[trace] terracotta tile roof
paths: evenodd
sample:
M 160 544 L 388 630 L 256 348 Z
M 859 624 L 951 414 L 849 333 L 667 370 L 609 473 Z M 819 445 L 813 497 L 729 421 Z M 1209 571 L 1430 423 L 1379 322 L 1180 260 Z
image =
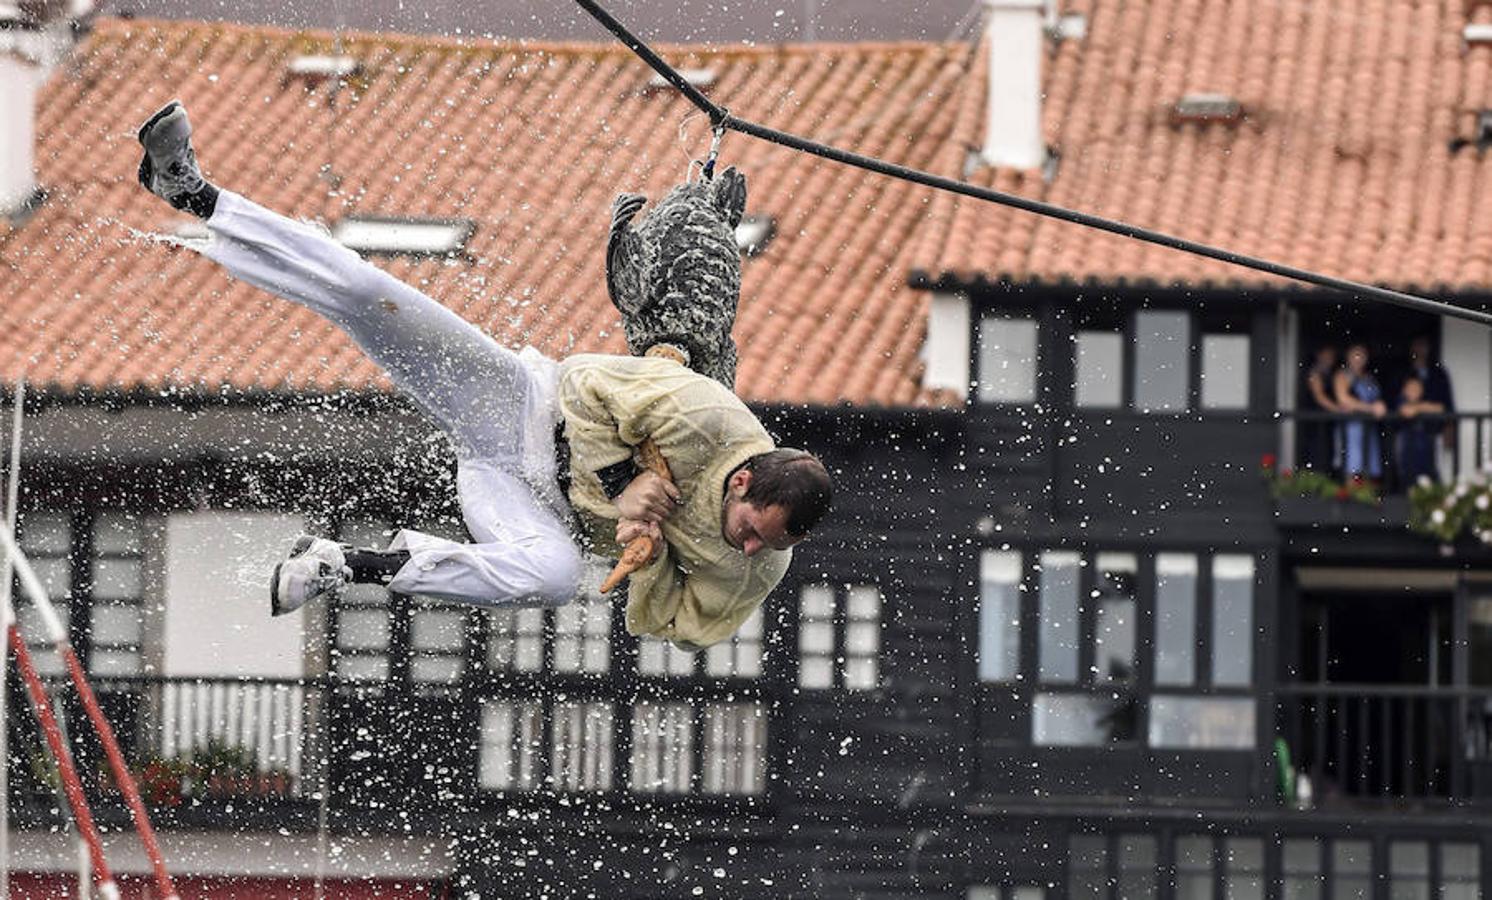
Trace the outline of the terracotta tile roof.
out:
M 1047 140 L 1061 153 L 1058 174 L 1049 184 L 1036 173 L 982 170 L 971 181 L 1318 271 L 1401 287 L 1485 292 L 1492 283 L 1492 204 L 1483 203 L 1492 162 L 1474 148 L 1451 152 L 1451 140 L 1470 136 L 1476 110 L 1492 107 L 1492 46 L 1463 44 L 1462 26 L 1490 12 L 1467 0 L 1365 0 L 1355 3 L 1204 4 L 1191 0 L 1120 3 L 1077 0 L 1063 8 L 1087 15 L 1088 37 L 1062 43 L 1047 61 L 1044 124 Z M 1263 283 L 1268 279 L 1251 271 L 990 205 L 941 196 L 933 202 L 934 227 L 923 229 L 915 266 L 935 277 L 1153 279 L 1163 282 Z M 1246 117 L 1237 125 L 1173 123 L 1168 109 L 1183 93 L 1222 92 L 1241 101 Z M 937 169 L 956 172 L 964 147 L 981 143 L 979 110 L 968 105 Z
M 363 64 L 347 84 L 307 85 L 285 75 L 293 55 L 332 52 L 336 35 L 228 25 L 105 19 L 43 91 L 37 124 L 40 177 L 51 197 L 27 224 L 0 239 L 0 378 L 58 390 L 285 391 L 387 390 L 387 382 L 351 343 L 315 315 L 229 279 L 208 262 L 150 239 L 182 219 L 136 186 L 135 125 L 165 101 L 180 96 L 192 112 L 208 176 L 289 214 L 331 222 L 350 214 L 472 218 L 477 224 L 463 261 L 394 258 L 377 260 L 511 345 L 530 343 L 553 355 L 624 347 L 603 280 L 604 236 L 611 198 L 622 189 L 659 195 L 686 171 L 678 130 L 689 109 L 672 92 L 640 92 L 649 74 L 626 50 L 610 45 L 489 44 L 423 37 L 342 34 L 339 48 Z M 727 141 L 724 156 L 751 176 L 751 212 L 777 217 L 777 236 L 762 256 L 748 260 L 739 325 L 740 391 L 747 399 L 776 402 L 908 404 L 936 401 L 917 386 L 926 296 L 905 286 L 930 198 L 921 190 L 736 136 Z M 945 156 L 955 119 L 942 114 L 966 84 L 971 48 L 956 45 L 886 44 L 668 50 L 674 62 L 717 69 L 714 92 L 741 115 L 924 168 Z M 687 147 L 697 156 L 708 142 L 706 122 L 690 121 Z

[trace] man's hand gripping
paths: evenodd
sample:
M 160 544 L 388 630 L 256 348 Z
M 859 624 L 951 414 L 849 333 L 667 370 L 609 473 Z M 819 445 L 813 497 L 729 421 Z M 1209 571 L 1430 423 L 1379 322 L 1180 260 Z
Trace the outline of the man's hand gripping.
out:
M 613 501 L 620 516 L 616 531 L 617 544 L 625 547 L 638 537 L 649 537 L 652 551 L 645 562 L 651 562 L 662 549 L 663 539 L 660 526 L 675 510 L 680 500 L 679 490 L 671 482 L 652 470 L 644 470 Z

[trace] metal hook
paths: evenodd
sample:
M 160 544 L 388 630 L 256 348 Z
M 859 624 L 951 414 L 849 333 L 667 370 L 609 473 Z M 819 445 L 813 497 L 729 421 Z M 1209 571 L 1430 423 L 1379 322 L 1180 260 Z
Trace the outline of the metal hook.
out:
M 702 176 L 705 181 L 711 181 L 713 177 L 720 150 L 730 117 L 728 111 L 723 114 L 720 121 L 714 125 L 712 141 L 709 153 L 702 169 Z

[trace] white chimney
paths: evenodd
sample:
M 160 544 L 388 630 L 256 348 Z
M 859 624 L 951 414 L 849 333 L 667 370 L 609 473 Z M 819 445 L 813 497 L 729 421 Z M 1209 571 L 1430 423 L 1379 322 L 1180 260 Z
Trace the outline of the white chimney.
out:
M 0 215 L 18 212 L 33 196 L 37 188 L 34 161 L 35 98 L 41 78 L 38 65 L 6 47 L 0 50 Z M 1 41 L 9 35 L 0 35 Z
M 1041 168 L 1047 160 L 1047 151 L 1041 128 L 1041 64 L 1046 42 L 1048 13 L 1046 0 L 984 0 L 988 13 L 987 32 L 989 80 L 986 133 L 982 154 L 984 164 L 1025 169 Z
M 73 23 L 84 19 L 92 13 L 92 3 L 88 0 L 24 0 L 16 2 L 0 2 L 0 215 L 12 215 L 22 211 L 34 197 L 38 189 L 35 166 L 36 93 L 50 72 L 66 55 L 74 41 Z

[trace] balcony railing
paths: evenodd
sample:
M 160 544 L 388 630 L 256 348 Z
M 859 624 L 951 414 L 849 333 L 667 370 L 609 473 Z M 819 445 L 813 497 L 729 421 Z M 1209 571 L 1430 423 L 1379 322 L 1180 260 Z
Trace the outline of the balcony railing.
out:
M 1309 468 L 1348 481 L 1356 475 L 1379 484 L 1387 494 L 1403 493 L 1423 474 L 1445 482 L 1480 471 L 1492 464 L 1492 412 L 1408 416 L 1390 415 L 1380 418 L 1369 415 L 1286 411 L 1279 415 L 1289 423 L 1280 456 L 1282 468 L 1299 471 Z
M 1318 804 L 1344 799 L 1397 799 L 1492 800 L 1492 701 L 1492 691 L 1425 687 L 1330 685 L 1288 685 L 1278 690 L 1278 729 L 1289 746 L 1295 766 L 1309 776 Z
M 320 682 L 263 679 L 107 677 L 94 680 L 100 702 L 146 800 L 157 807 L 174 807 L 188 801 L 219 799 L 304 799 L 314 794 L 320 781 L 321 740 L 327 739 L 326 687 Z M 106 797 L 118 790 L 81 710 L 68 710 L 80 770 Z M 15 717 L 19 747 L 29 748 L 30 789 L 45 793 L 52 788 L 51 764 L 25 730 L 32 728 L 32 717 L 24 712 Z M 72 690 L 59 682 L 51 691 L 66 707 Z

